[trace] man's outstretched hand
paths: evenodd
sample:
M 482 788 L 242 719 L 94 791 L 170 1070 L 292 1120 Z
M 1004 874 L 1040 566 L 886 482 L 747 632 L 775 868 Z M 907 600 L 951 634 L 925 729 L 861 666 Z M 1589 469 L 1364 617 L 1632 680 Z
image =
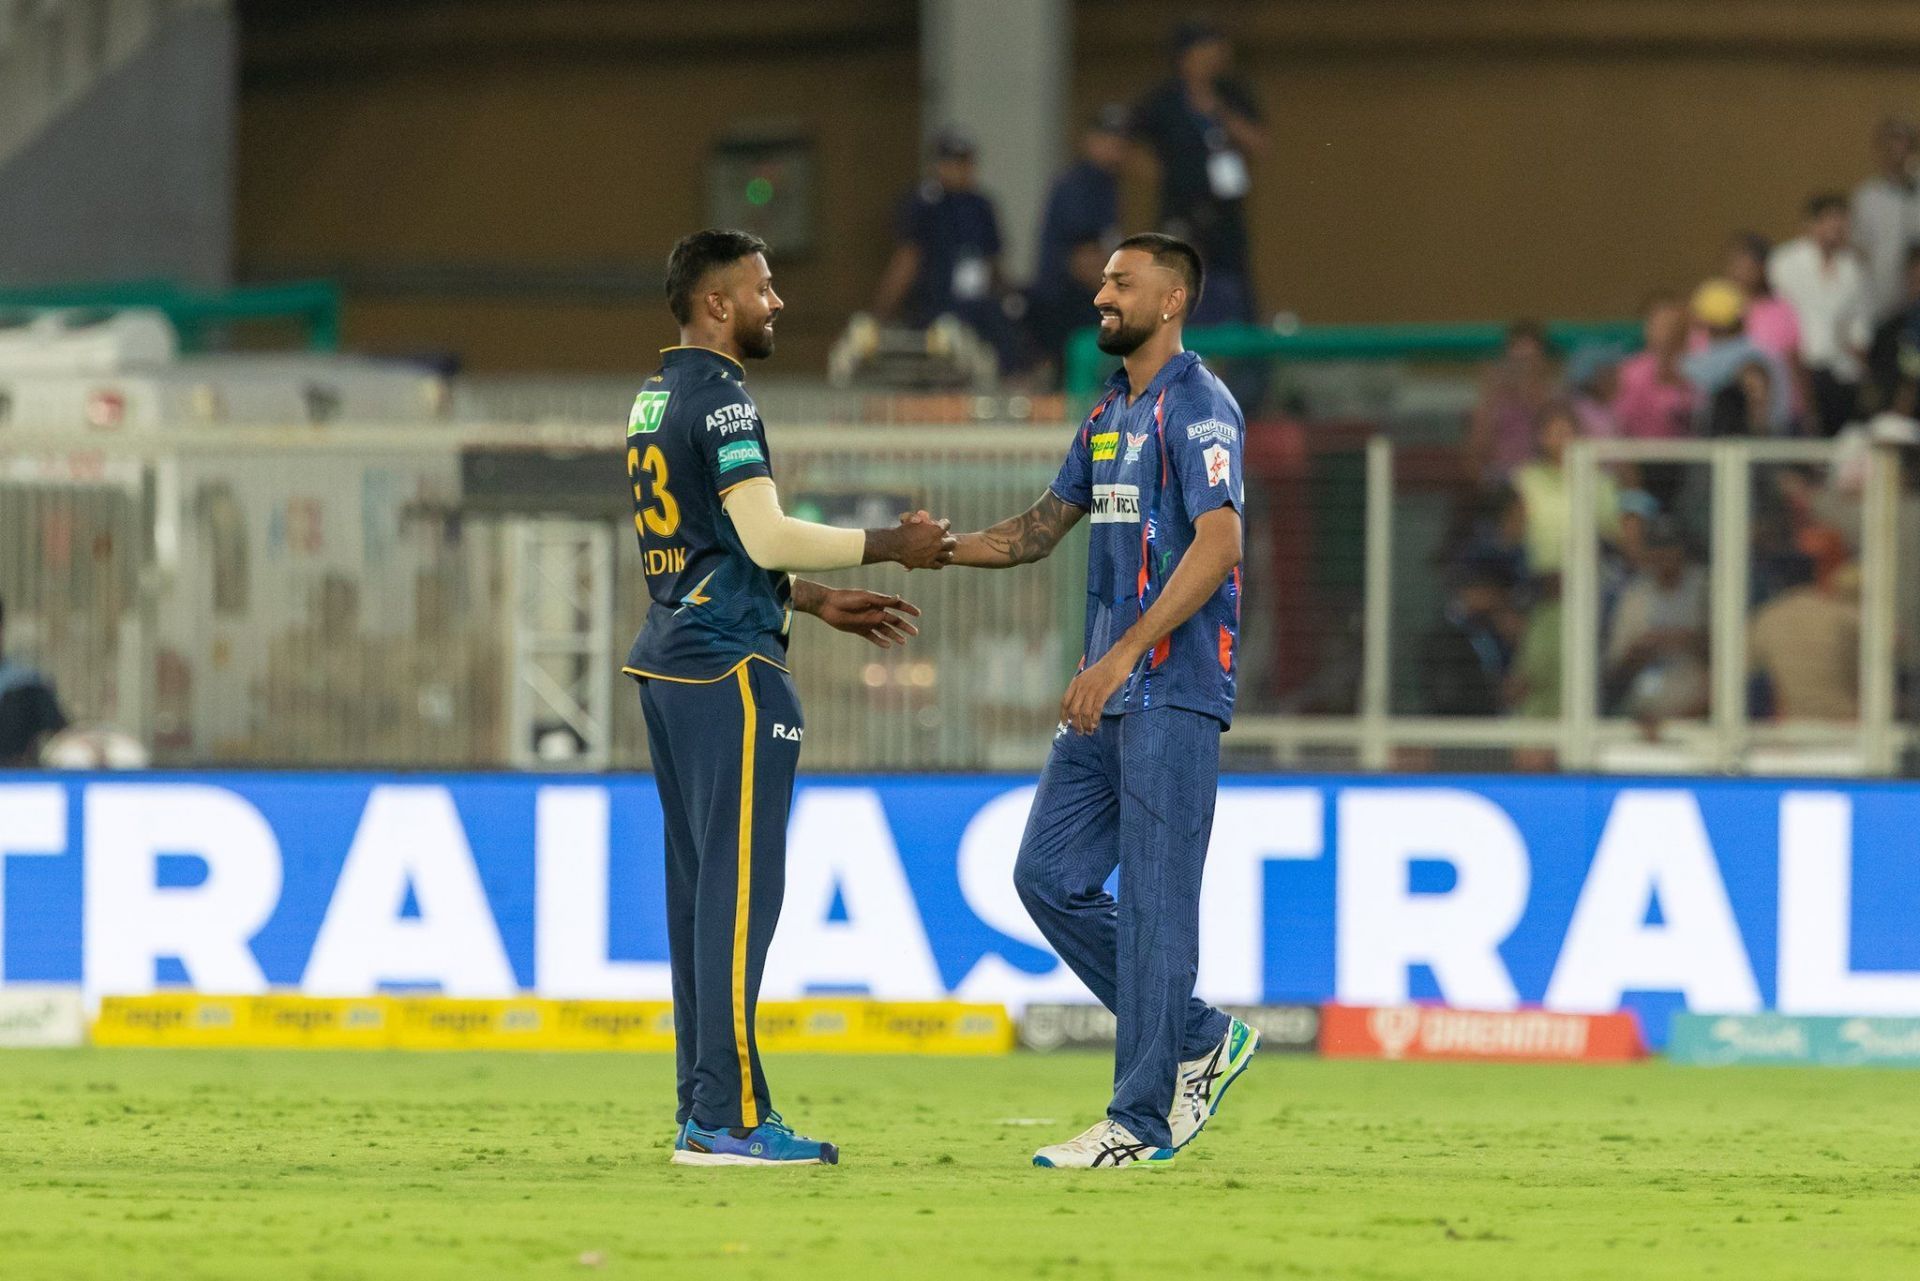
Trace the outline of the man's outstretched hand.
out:
M 866 546 L 862 564 L 893 561 L 907 569 L 937 569 L 952 561 L 956 544 L 947 521 L 934 521 L 906 513 L 896 527 L 866 530 Z
M 862 637 L 882 649 L 905 644 L 908 639 L 920 633 L 908 617 L 918 617 L 922 611 L 901 597 L 857 589 L 826 589 L 815 612 L 817 617 L 835 629 Z

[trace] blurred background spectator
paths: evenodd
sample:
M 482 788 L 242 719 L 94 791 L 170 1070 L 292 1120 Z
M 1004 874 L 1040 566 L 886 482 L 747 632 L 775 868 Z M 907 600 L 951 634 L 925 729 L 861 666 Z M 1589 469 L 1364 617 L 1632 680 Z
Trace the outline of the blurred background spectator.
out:
M 1785 590 L 1761 606 L 1750 623 L 1748 641 L 1749 669 L 1764 681 L 1774 719 L 1852 721 L 1858 718 L 1860 637 L 1859 572 L 1851 562 L 1839 566 L 1821 583 L 1816 583 L 1814 561 L 1804 556 L 1793 559 Z
M 1744 333 L 1755 345 L 1777 357 L 1788 372 L 1790 413 L 1796 422 L 1801 418 L 1810 399 L 1806 373 L 1801 358 L 1801 335 L 1798 317 L 1791 305 L 1775 293 L 1767 269 L 1773 246 L 1766 236 L 1748 230 L 1735 235 L 1729 245 L 1726 260 L 1726 277 L 1742 290 L 1745 298 Z
M 1192 322 L 1202 324 L 1252 321 L 1258 312 L 1251 277 L 1245 202 L 1252 187 L 1248 159 L 1266 154 L 1269 145 L 1260 110 L 1249 87 L 1230 75 L 1233 52 L 1224 32 L 1213 24 L 1198 20 L 1180 23 L 1173 35 L 1174 74 L 1137 103 L 1133 120 L 1134 136 L 1152 153 L 1159 166 L 1160 228 L 1195 244 L 1207 264 L 1206 286 Z
M 1468 426 L 1465 448 L 1471 474 L 1491 480 L 1501 480 L 1534 454 L 1536 429 L 1542 411 L 1557 394 L 1559 386 L 1544 328 L 1535 321 L 1521 320 L 1508 327 L 1503 354 L 1483 370 L 1477 397 Z
M 1687 343 L 1687 314 L 1678 297 L 1663 293 L 1652 296 L 1643 306 L 1643 349 L 1620 364 L 1613 413 L 1623 437 L 1641 439 L 1670 439 L 1691 435 L 1699 395 L 1681 370 Z
M 1567 359 L 1564 383 L 1569 402 L 1579 422 L 1582 435 L 1597 439 L 1611 439 L 1620 435 L 1620 426 L 1612 408 L 1619 386 L 1619 371 L 1626 353 L 1618 346 L 1589 342 L 1577 348 Z
M 1890 412 L 1912 419 L 1920 409 L 1920 242 L 1907 249 L 1900 305 L 1877 326 L 1866 359 L 1866 386 L 1863 392 L 1862 409 L 1869 413 Z
M 899 201 L 894 224 L 895 246 L 877 290 L 874 306 L 878 318 L 922 329 L 942 315 L 953 315 L 995 348 L 1004 373 L 1017 369 L 1019 345 L 1003 304 L 1004 284 L 1000 259 L 1002 244 L 999 223 L 993 202 L 977 189 L 977 149 L 972 139 L 957 130 L 946 130 L 933 142 L 931 175 Z
M 0 767 L 11 768 L 32 766 L 38 763 L 40 751 L 47 739 L 65 729 L 68 722 L 52 683 L 33 668 L 8 658 L 5 648 L 5 603 L 0 600 Z
M 1497 554 L 1481 553 L 1467 556 L 1451 570 L 1451 591 L 1440 617 L 1422 641 L 1420 655 L 1426 713 L 1438 716 L 1492 716 L 1502 712 L 1505 681 L 1523 623 L 1511 600 L 1514 583 L 1511 565 Z
M 1512 485 L 1522 512 L 1523 543 L 1529 572 L 1534 575 L 1559 575 L 1564 569 L 1570 531 L 1569 473 L 1565 465 L 1567 448 L 1581 435 L 1580 422 L 1570 403 L 1555 400 L 1537 414 L 1535 433 L 1535 457 L 1514 470 Z M 1595 512 L 1599 537 L 1609 542 L 1616 540 L 1619 528 L 1619 494 L 1614 478 L 1603 469 L 1596 474 Z
M 1776 249 L 1768 266 L 1773 287 L 1794 309 L 1800 322 L 1803 360 L 1810 374 L 1813 415 L 1822 435 L 1831 436 L 1856 416 L 1862 371 L 1861 358 L 1869 339 L 1869 302 L 1864 273 L 1850 243 L 1850 218 L 1845 198 L 1825 192 L 1809 199 L 1804 234 Z
M 1904 117 L 1889 116 L 1878 123 L 1871 141 L 1878 171 L 1855 188 L 1851 204 L 1853 243 L 1861 258 L 1869 317 L 1874 324 L 1885 320 L 1903 304 L 1905 265 L 1908 247 L 1920 240 L 1920 187 L 1914 173 L 1917 136 L 1913 122 Z
M 1117 103 L 1103 106 L 1081 138 L 1079 159 L 1056 178 L 1049 193 L 1039 235 L 1037 266 L 1028 304 L 1028 324 L 1041 358 L 1057 371 L 1063 364 L 1065 347 L 1072 332 L 1091 323 L 1093 295 L 1098 291 L 1108 250 L 1119 238 L 1119 177 L 1127 155 L 1128 110 Z
M 1609 709 L 1639 721 L 1651 735 L 1663 721 L 1701 716 L 1708 707 L 1707 654 L 1708 581 L 1705 569 L 1690 557 L 1684 534 L 1672 517 L 1661 517 L 1649 525 L 1640 562 L 1626 584 L 1614 613 L 1606 647 L 1605 704 Z
M 1682 362 L 1682 373 L 1701 396 L 1700 434 L 1711 436 L 1738 435 L 1785 435 L 1791 430 L 1790 372 L 1777 355 L 1760 347 L 1745 331 L 1746 297 L 1739 286 L 1726 279 L 1704 281 L 1692 298 L 1690 310 L 1701 335 L 1699 345 Z

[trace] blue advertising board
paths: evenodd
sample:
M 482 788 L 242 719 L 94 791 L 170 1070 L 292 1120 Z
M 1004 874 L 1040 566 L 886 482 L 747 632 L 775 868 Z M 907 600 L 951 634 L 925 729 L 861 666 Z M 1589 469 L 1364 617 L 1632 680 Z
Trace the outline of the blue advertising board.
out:
M 1657 1046 L 1672 1012 L 1920 1015 L 1920 785 L 1799 782 L 1273 776 L 1228 778 L 1222 786 L 1204 896 L 1199 992 L 1221 1003 L 1446 1001 L 1469 1009 L 1637 1010 Z M 463 996 L 662 997 L 668 993 L 657 801 L 647 776 L 0 773 L 0 983 L 80 983 L 91 997 L 184 985 L 221 994 L 285 989 L 337 996 L 429 988 Z M 1048 951 L 1016 898 L 1009 876 L 1033 787 L 1021 777 L 948 775 L 803 778 L 792 815 L 787 900 L 765 981 L 768 998 L 858 991 L 892 999 L 1073 1000 L 1087 994 Z

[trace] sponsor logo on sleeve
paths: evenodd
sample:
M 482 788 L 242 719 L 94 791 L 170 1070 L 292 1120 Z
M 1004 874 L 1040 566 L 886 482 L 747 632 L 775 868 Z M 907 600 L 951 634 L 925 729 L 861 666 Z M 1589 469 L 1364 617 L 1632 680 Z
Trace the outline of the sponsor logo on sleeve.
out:
M 671 393 L 666 391 L 642 391 L 637 396 L 629 417 L 627 435 L 650 434 L 657 432 L 661 425 Z
M 1138 462 L 1143 448 L 1149 438 L 1149 433 L 1130 433 L 1126 434 L 1127 446 L 1123 460 L 1127 464 L 1133 464 Z
M 706 416 L 705 425 L 711 431 L 717 432 L 723 437 L 752 429 L 757 420 L 756 408 L 749 402 L 738 402 L 725 405 Z
M 1231 458 L 1228 450 L 1223 445 L 1215 444 L 1203 451 L 1208 483 L 1210 487 L 1230 482 Z
M 1139 523 L 1141 516 L 1139 490 L 1136 485 L 1126 484 L 1093 485 L 1092 495 L 1091 522 L 1095 524 L 1106 523 Z
M 741 467 L 765 462 L 765 457 L 758 442 L 751 440 L 744 440 L 722 445 L 717 453 L 718 471 L 722 473 Z
M 1097 462 L 1114 460 L 1118 451 L 1119 432 L 1111 431 L 1092 435 L 1089 440 L 1092 461 Z
M 1217 419 L 1210 419 L 1191 424 L 1187 428 L 1187 438 L 1191 441 L 1213 441 L 1231 445 L 1238 439 L 1238 429 L 1234 425 Z

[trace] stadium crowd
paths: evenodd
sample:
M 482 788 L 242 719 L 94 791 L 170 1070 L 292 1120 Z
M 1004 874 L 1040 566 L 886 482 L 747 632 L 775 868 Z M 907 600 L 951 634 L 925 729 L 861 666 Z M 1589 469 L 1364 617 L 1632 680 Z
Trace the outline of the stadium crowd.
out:
M 894 246 L 875 293 L 873 314 L 884 323 L 924 329 L 943 316 L 954 317 L 994 349 L 1004 376 L 1041 384 L 1059 378 L 1069 335 L 1087 325 L 1107 254 L 1120 239 L 1120 180 L 1135 146 L 1152 155 L 1159 172 L 1158 229 L 1193 243 L 1207 263 L 1206 287 L 1192 321 L 1205 325 L 1252 320 L 1256 313 L 1244 206 L 1251 184 L 1249 160 L 1268 149 L 1260 110 L 1250 88 L 1232 74 L 1232 48 L 1222 28 L 1191 20 L 1175 27 L 1171 42 L 1172 74 L 1132 105 L 1110 103 L 1098 110 L 1080 139 L 1077 159 L 1055 178 L 1040 217 L 1035 276 L 1025 289 L 1012 287 L 1002 266 L 1000 218 L 993 200 L 978 187 L 977 144 L 958 130 L 943 131 L 933 142 L 929 174 L 901 198 L 895 217 Z
M 1513 323 L 1502 354 L 1485 368 L 1463 441 L 1464 495 L 1438 558 L 1448 580 L 1446 605 L 1423 642 L 1421 712 L 1436 715 L 1559 715 L 1561 644 L 1560 582 L 1570 535 L 1567 448 L 1579 438 L 1655 440 L 1726 437 L 1836 437 L 1879 415 L 1920 416 L 1920 129 L 1889 117 L 1871 135 L 1877 171 L 1850 194 L 1813 194 L 1799 235 L 1779 245 L 1753 230 L 1730 235 L 1720 263 L 1689 291 L 1660 291 L 1644 301 L 1640 349 L 1593 345 L 1557 352 L 1540 323 Z M 938 136 L 927 180 L 901 198 L 894 250 L 875 295 L 874 312 L 887 323 L 919 327 L 952 315 L 993 348 L 1006 376 L 1035 384 L 1056 378 L 1119 227 L 1120 179 L 1137 147 L 1158 163 L 1160 227 L 1193 241 L 1209 263 L 1199 323 L 1253 321 L 1258 311 L 1248 269 L 1249 160 L 1268 148 L 1258 102 L 1232 71 L 1232 49 L 1221 28 L 1189 21 L 1173 31 L 1171 76 L 1132 105 L 1105 105 L 1083 132 L 1075 162 L 1056 178 L 1040 219 L 1036 276 L 1024 291 L 1011 287 L 1002 269 L 999 213 L 977 184 L 975 143 L 955 131 Z M 1708 702 L 1707 484 L 1702 466 L 1610 466 L 1597 492 L 1603 568 L 1601 710 L 1646 724 L 1705 715 Z M 1858 715 L 1858 488 L 1816 469 L 1777 466 L 1756 476 L 1751 711 L 1784 719 L 1850 720 Z
M 1557 353 L 1537 323 L 1513 324 L 1502 355 L 1484 370 L 1465 441 L 1473 496 L 1441 556 L 1451 578 L 1447 606 L 1425 640 L 1425 711 L 1438 716 L 1559 713 L 1560 586 L 1569 534 L 1568 445 L 1581 438 L 1656 440 L 1727 437 L 1864 437 L 1867 422 L 1885 414 L 1911 421 L 1920 400 L 1920 132 L 1906 120 L 1888 119 L 1872 135 L 1879 170 L 1851 194 L 1819 193 L 1807 200 L 1803 234 L 1777 247 L 1753 231 L 1731 236 L 1719 271 L 1686 294 L 1657 293 L 1644 304 L 1642 348 L 1634 353 L 1594 345 Z M 1676 464 L 1612 466 L 1601 476 L 1596 498 L 1603 567 L 1602 711 L 1657 724 L 1706 714 L 1709 592 L 1701 555 L 1708 497 L 1704 467 Z M 1785 465 L 1761 468 L 1756 478 L 1749 648 L 1752 712 L 1783 719 L 1846 721 L 1858 716 L 1858 475 Z

